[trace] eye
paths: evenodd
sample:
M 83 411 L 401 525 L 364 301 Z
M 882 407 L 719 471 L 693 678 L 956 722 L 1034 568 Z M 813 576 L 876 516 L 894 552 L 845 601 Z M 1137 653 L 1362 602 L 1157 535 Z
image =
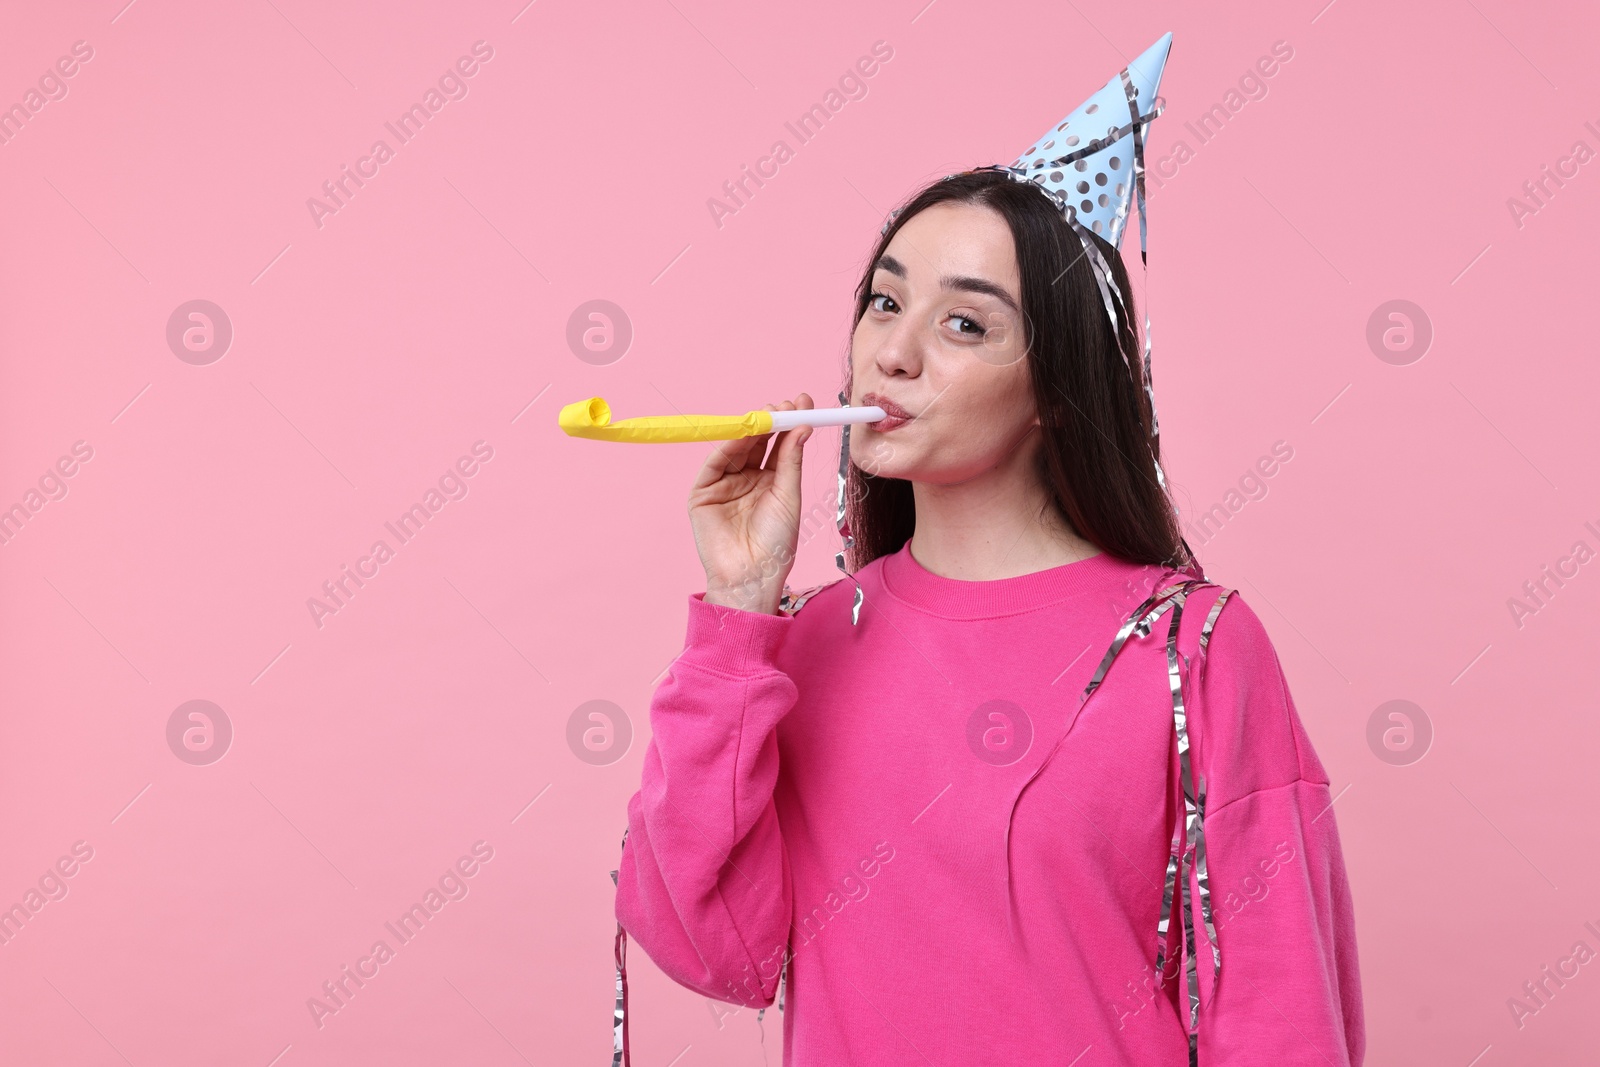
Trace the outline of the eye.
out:
M 981 338 L 987 333 L 986 329 L 975 319 L 969 316 L 954 313 L 950 314 L 950 320 L 969 326 L 973 329 L 968 330 L 958 326 L 956 332 L 962 336 L 970 338 Z
M 873 292 L 869 300 L 869 308 L 875 311 L 886 312 L 890 309 L 878 305 L 878 301 L 887 301 L 889 304 L 894 305 L 894 301 L 892 297 L 885 293 L 877 292 Z

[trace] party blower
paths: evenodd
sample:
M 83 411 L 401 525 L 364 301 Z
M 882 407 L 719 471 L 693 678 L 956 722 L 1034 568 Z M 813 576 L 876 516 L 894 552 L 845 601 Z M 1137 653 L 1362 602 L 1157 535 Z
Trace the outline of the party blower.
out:
M 801 426 L 818 427 L 878 422 L 888 413 L 879 406 L 843 407 L 775 411 L 753 410 L 741 415 L 682 415 L 638 417 L 612 422 L 610 407 L 602 397 L 591 398 L 563 406 L 558 417 L 560 428 L 571 437 L 638 443 L 700 442 L 714 440 L 728 440 L 789 430 Z

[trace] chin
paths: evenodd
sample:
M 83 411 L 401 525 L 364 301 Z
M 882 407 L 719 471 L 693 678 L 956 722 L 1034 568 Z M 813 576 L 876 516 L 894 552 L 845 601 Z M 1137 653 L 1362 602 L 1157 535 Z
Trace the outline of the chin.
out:
M 864 425 L 853 428 L 850 444 L 849 457 L 852 463 L 869 473 L 878 474 L 884 473 L 900 465 L 897 459 L 898 450 L 887 435 L 866 429 Z

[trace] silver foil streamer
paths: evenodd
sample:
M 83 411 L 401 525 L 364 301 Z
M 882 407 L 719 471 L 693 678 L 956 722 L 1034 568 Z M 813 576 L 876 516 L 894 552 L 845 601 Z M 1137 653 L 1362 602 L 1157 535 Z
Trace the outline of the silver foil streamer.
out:
M 1198 863 L 1202 889 L 1206 885 L 1202 853 L 1196 851 L 1196 835 L 1203 812 L 1204 784 L 1196 793 L 1191 764 L 1186 712 L 1182 700 L 1183 679 L 1180 673 L 1177 643 L 1186 593 L 1176 598 L 1168 630 L 1167 653 L 1169 682 L 1172 694 L 1174 722 L 1185 811 L 1186 851 L 1192 870 Z M 1187 873 L 1183 873 L 1183 924 L 1185 969 L 1190 1010 L 1187 1030 L 1190 1065 L 1197 1064 L 1197 1032 L 1200 1001 L 1192 904 Z M 1208 921 L 1208 932 L 1214 938 Z
M 851 423 L 841 426 L 841 442 L 837 476 L 836 526 L 841 540 L 841 548 L 836 554 L 836 565 L 856 586 L 851 611 L 852 625 L 858 625 L 861 606 L 864 600 L 864 590 L 853 574 L 846 569 L 846 551 L 855 544 L 847 520 L 847 479 L 849 467 L 849 446 Z M 778 607 L 783 614 L 794 616 L 810 597 L 833 583 L 824 582 L 798 593 L 792 592 L 785 583 Z M 838 395 L 840 407 L 850 406 L 846 392 L 841 391 Z
M 788 979 L 788 974 L 792 953 L 786 945 L 785 954 L 778 981 L 776 993 L 776 1008 L 781 1014 L 784 1010 L 785 996 Z M 757 1013 L 757 1020 L 758 1026 L 762 1022 L 766 1008 L 762 1006 Z
M 782 614 L 793 616 L 816 593 L 827 587 L 830 583 L 822 583 L 798 593 L 792 592 L 786 584 L 780 598 L 779 609 Z
M 1134 101 L 1130 101 L 1131 120 L 1127 125 L 1108 129 L 1107 135 L 1095 139 L 1085 146 L 1043 163 L 1034 163 L 1033 170 L 1064 169 L 1078 160 L 1096 154 L 1121 138 L 1132 134 L 1158 117 L 1164 109 L 1164 102 L 1158 102 L 1151 111 L 1141 115 L 1135 114 Z M 1125 83 L 1128 84 L 1128 73 L 1126 69 L 1121 72 Z
M 860 610 L 864 597 L 864 591 L 859 582 L 846 566 L 846 550 L 854 546 L 854 540 L 847 521 L 847 476 L 849 465 L 849 447 L 851 424 L 844 424 L 841 428 L 841 438 L 840 455 L 837 476 L 837 495 L 836 526 L 841 539 L 841 548 L 836 554 L 836 567 L 855 583 L 855 589 L 851 612 L 852 625 L 858 625 Z M 850 406 L 846 392 L 841 391 L 838 395 L 840 407 Z
M 1210 635 L 1224 604 L 1234 590 L 1225 589 L 1216 600 L 1205 622 L 1200 635 L 1198 644 L 1201 655 L 1201 669 L 1203 673 L 1206 660 L 1204 655 L 1207 651 Z
M 1121 319 L 1129 316 L 1129 300 L 1117 284 L 1108 262 L 1090 236 L 1089 231 L 1076 217 L 1076 209 L 1055 193 L 1029 179 L 1025 172 L 1012 167 L 993 167 L 1013 180 L 1036 187 L 1054 203 L 1079 239 L 1093 272 L 1114 337 L 1121 352 Z M 1122 352 L 1129 377 L 1146 393 L 1151 409 L 1152 466 L 1159 486 L 1165 493 L 1167 485 L 1163 470 L 1156 455 L 1158 449 L 1159 423 L 1156 411 L 1151 374 L 1151 320 L 1146 310 L 1142 367 L 1139 353 Z M 1119 218 L 1125 218 L 1127 205 L 1137 197 L 1141 224 L 1141 262 L 1146 260 L 1144 247 L 1145 223 L 1142 138 L 1136 138 L 1135 175 L 1132 190 L 1119 209 Z M 1096 146 L 1069 154 L 1069 159 L 1104 148 L 1105 141 Z M 1158 107 L 1142 119 L 1146 122 L 1161 112 Z M 1125 129 L 1139 129 L 1142 123 L 1134 123 Z
M 1050 161 L 1036 164 L 1031 169 L 1036 173 L 1062 168 L 1103 151 L 1106 146 L 1124 137 L 1131 137 L 1133 142 L 1133 172 L 1128 193 L 1120 202 L 1109 229 L 1108 241 L 1118 247 L 1129 212 L 1136 204 L 1139 216 L 1141 263 L 1147 265 L 1147 218 L 1144 152 L 1144 128 L 1164 111 L 1165 102 L 1158 96 L 1150 112 L 1138 113 L 1137 92 L 1126 67 L 1120 73 L 1131 119 L 1126 125 L 1109 129 L 1104 137 Z M 1121 306 L 1125 315 L 1130 304 L 1120 291 L 1103 256 L 1087 235 L 1088 231 L 1077 218 L 1076 208 L 1063 197 L 1034 181 L 1026 170 L 1012 166 L 995 168 L 1014 180 L 1036 185 L 1053 201 L 1077 234 L 1091 263 L 1114 334 L 1120 344 L 1119 320 L 1115 304 Z M 1131 376 L 1146 391 L 1151 411 L 1151 436 L 1153 443 L 1160 434 L 1153 390 L 1151 348 L 1151 319 L 1146 309 L 1142 363 L 1137 353 L 1123 353 Z M 1159 460 L 1152 460 L 1157 481 L 1164 492 L 1168 488 Z
M 1099 287 L 1112 329 L 1120 350 L 1121 336 L 1117 308 L 1121 308 L 1123 317 L 1128 317 L 1129 302 L 1117 284 L 1109 264 L 1084 227 L 1074 219 L 1068 219 L 1082 243 Z M 1142 371 L 1139 353 L 1122 352 L 1131 379 L 1145 391 L 1151 408 L 1152 465 L 1159 485 L 1164 492 L 1168 488 L 1161 465 L 1156 458 L 1159 432 L 1151 378 L 1150 321 L 1147 308 L 1144 336 L 1144 349 Z M 1143 234 L 1143 211 L 1141 205 L 1141 234 Z M 1142 191 L 1142 175 L 1138 186 Z
M 1146 116 L 1140 116 L 1137 107 L 1137 88 L 1133 85 L 1128 69 L 1124 68 L 1119 72 L 1128 103 L 1131 122 L 1134 151 L 1134 180 L 1139 208 L 1141 260 L 1145 259 L 1147 232 L 1145 203 L 1144 126 L 1164 111 L 1164 104 L 1158 96 L 1152 111 Z M 1114 246 L 1120 244 L 1121 229 L 1128 212 L 1128 202 L 1123 200 L 1113 224 L 1111 242 Z
M 1175 890 L 1183 894 L 1183 956 L 1190 1012 L 1187 1029 L 1190 1067 L 1197 1065 L 1200 996 L 1195 939 L 1196 926 L 1188 873 L 1192 871 L 1199 892 L 1201 917 L 1213 957 L 1213 980 L 1221 974 L 1222 958 L 1215 931 L 1203 823 L 1207 783 L 1202 776 L 1197 787 L 1191 759 L 1187 717 L 1183 696 L 1189 661 L 1176 651 L 1183 606 L 1190 592 L 1207 583 L 1199 581 L 1184 582 L 1172 600 L 1173 609 L 1166 641 L 1169 685 L 1173 703 L 1174 726 L 1180 765 L 1180 782 L 1184 799 L 1184 828 L 1181 837 L 1175 830 L 1164 883 L 1162 916 L 1158 925 L 1156 970 L 1160 981 L 1165 981 L 1164 957 Z M 1200 633 L 1201 670 L 1212 629 L 1231 590 L 1223 590 L 1213 605 Z M 1180 858 L 1187 858 L 1187 870 Z
M 1182 894 L 1183 955 L 1190 1012 L 1187 1027 L 1190 1067 L 1197 1065 L 1200 997 L 1195 940 L 1195 918 L 1188 874 L 1192 870 L 1198 889 L 1201 917 L 1213 956 L 1213 978 L 1219 977 L 1223 959 L 1215 931 L 1203 821 L 1207 783 L 1201 777 L 1197 788 L 1192 764 L 1187 711 L 1182 697 L 1191 662 L 1176 650 L 1183 608 L 1191 591 L 1211 583 L 1202 578 L 1188 580 L 1153 593 L 1124 621 L 1080 698 L 1082 704 L 1100 686 L 1120 650 L 1131 636 L 1147 637 L 1158 619 L 1170 611 L 1166 644 L 1168 682 L 1173 704 L 1174 733 L 1180 763 L 1180 786 L 1185 801 L 1182 827 L 1174 826 L 1164 880 L 1162 908 L 1157 928 L 1155 971 L 1161 981 L 1174 976 L 1165 974 L 1165 953 L 1175 895 Z M 1204 622 L 1199 639 L 1199 671 L 1203 671 L 1211 633 L 1230 591 L 1225 589 L 1218 597 Z M 1033 776 L 1043 771 L 1043 763 Z
M 1133 183 L 1136 192 L 1139 216 L 1141 261 L 1147 266 L 1147 231 L 1146 192 L 1143 127 L 1141 123 L 1133 131 L 1134 160 L 1133 169 Z M 1150 405 L 1152 420 L 1152 438 L 1159 438 L 1159 422 L 1156 410 L 1151 365 L 1151 323 L 1147 299 L 1146 308 L 1142 378 Z M 1120 73 L 1129 106 L 1130 116 L 1137 121 L 1140 117 L 1137 111 L 1137 91 L 1126 67 Z M 1119 212 L 1114 224 L 1112 243 L 1117 246 L 1129 204 L 1128 200 L 1119 204 Z M 1164 110 L 1164 101 L 1158 95 L 1154 101 L 1155 106 L 1149 117 L 1154 118 Z M 1162 478 L 1159 463 L 1157 467 L 1158 478 Z
M 613 1020 L 614 1046 L 612 1067 L 621 1067 L 631 1064 L 626 1017 L 627 985 L 625 964 L 627 933 L 618 921 L 614 944 L 614 954 L 616 970 Z M 614 870 L 610 873 L 615 888 L 618 884 L 619 870 Z M 628 832 L 625 828 L 621 847 L 625 849 Z

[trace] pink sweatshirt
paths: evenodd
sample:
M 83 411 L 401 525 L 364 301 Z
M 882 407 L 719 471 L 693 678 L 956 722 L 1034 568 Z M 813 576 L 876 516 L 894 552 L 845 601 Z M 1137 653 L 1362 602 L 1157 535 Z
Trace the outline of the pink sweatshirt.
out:
M 1098 689 L 1081 697 L 1121 626 L 1151 593 L 1193 577 L 1100 556 L 993 582 L 948 579 L 924 569 L 905 547 L 862 568 L 860 624 L 851 626 L 852 581 L 839 578 L 789 616 L 718 608 L 691 594 L 685 648 L 654 695 L 640 791 L 631 798 L 615 899 L 618 923 L 670 978 L 712 999 L 754 1007 L 773 1003 L 788 955 L 782 1029 L 785 1067 L 1011 1064 L 1180 1065 L 1189 1061 L 1189 993 L 1182 960 L 1182 901 L 1174 901 L 1161 982 L 1155 972 L 1167 861 L 1185 813 L 1166 647 L 1171 613 L 1124 643 Z M 1203 782 L 1203 840 L 1220 968 L 1216 978 L 1194 877 L 1188 878 L 1200 995 L 1198 1051 L 1202 1067 L 1361 1065 L 1366 1046 L 1353 914 L 1329 787 L 1261 621 L 1235 591 L 1221 607 L 1203 654 L 1197 638 L 1222 588 L 1206 583 L 1189 593 L 1177 632 L 1192 781 Z

